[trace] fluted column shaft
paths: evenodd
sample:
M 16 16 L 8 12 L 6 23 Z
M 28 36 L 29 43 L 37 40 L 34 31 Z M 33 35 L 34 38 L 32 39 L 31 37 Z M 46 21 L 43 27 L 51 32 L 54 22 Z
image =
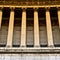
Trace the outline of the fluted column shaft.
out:
M 23 9 L 22 16 L 22 23 L 21 34 L 21 47 L 26 47 L 26 11 L 27 10 Z
M 48 44 L 48 46 L 53 46 L 53 40 L 52 31 L 51 22 L 49 9 L 47 9 L 46 12 L 46 20 L 47 32 Z
M 38 12 L 36 8 L 34 11 L 34 45 L 35 47 L 39 47 L 40 46 L 39 41 L 39 28 L 38 17 Z
M 2 18 L 2 7 L 0 10 L 0 28 L 1 30 Z
M 58 18 L 59 28 L 60 30 L 60 8 L 58 8 Z
M 12 46 L 13 35 L 13 31 L 14 23 L 14 10 L 12 9 L 10 13 L 9 25 L 8 33 L 7 42 L 7 46 L 10 47 Z

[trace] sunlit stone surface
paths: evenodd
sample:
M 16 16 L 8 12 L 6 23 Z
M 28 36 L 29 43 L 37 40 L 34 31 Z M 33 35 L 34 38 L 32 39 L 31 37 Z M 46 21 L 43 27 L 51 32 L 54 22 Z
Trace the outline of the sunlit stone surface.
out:
M 0 60 L 60 60 L 60 54 L 47 54 L 49 55 L 45 54 L 44 55 L 42 54 L 1 54 L 0 56 Z
M 60 60 L 60 1 L 56 0 L 45 0 L 47 1 L 43 0 L 2 0 L 4 1 L 0 0 L 0 60 Z

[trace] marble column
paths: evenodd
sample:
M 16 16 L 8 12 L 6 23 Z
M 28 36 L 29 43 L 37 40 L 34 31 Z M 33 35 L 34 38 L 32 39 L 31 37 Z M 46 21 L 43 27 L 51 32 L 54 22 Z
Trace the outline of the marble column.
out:
M 52 29 L 51 25 L 51 21 L 49 9 L 47 9 L 46 12 L 46 21 L 47 33 L 48 45 L 49 47 L 53 47 L 54 46 L 53 41 Z
M 1 30 L 2 19 L 2 15 L 3 11 L 2 13 L 2 8 L 0 8 L 0 28 Z
M 26 10 L 27 9 L 23 8 L 22 15 L 22 23 L 21 34 L 21 47 L 26 47 Z
M 38 17 L 38 13 L 37 9 L 38 8 L 34 9 L 34 45 L 35 47 L 39 47 L 40 46 L 39 41 L 39 28 Z
M 12 43 L 13 37 L 13 33 L 14 21 L 14 8 L 11 8 L 10 16 L 9 23 L 8 33 L 7 42 L 7 47 L 12 47 Z
M 60 30 L 60 8 L 59 7 L 57 12 L 58 14 L 58 18 L 59 28 Z

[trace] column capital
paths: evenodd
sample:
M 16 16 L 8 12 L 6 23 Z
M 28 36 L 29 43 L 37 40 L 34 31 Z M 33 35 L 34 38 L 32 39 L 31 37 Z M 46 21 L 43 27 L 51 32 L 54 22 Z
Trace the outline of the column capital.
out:
M 60 10 L 60 7 L 57 7 L 57 10 Z
M 2 8 L 4 7 L 0 7 L 0 10 L 4 9 Z
M 26 11 L 27 8 L 22 8 L 22 11 Z
M 10 7 L 10 10 L 13 11 L 14 11 L 15 8 L 14 7 Z
M 38 8 L 34 8 L 33 7 L 34 11 L 38 11 Z
M 48 11 L 50 10 L 50 7 L 46 7 L 45 10 Z

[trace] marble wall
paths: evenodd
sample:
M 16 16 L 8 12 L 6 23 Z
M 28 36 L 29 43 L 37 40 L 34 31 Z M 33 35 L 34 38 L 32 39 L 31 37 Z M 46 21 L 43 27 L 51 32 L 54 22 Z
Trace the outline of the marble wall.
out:
M 45 60 L 43 59 L 48 60 L 60 60 L 60 54 L 0 54 L 0 60 Z

